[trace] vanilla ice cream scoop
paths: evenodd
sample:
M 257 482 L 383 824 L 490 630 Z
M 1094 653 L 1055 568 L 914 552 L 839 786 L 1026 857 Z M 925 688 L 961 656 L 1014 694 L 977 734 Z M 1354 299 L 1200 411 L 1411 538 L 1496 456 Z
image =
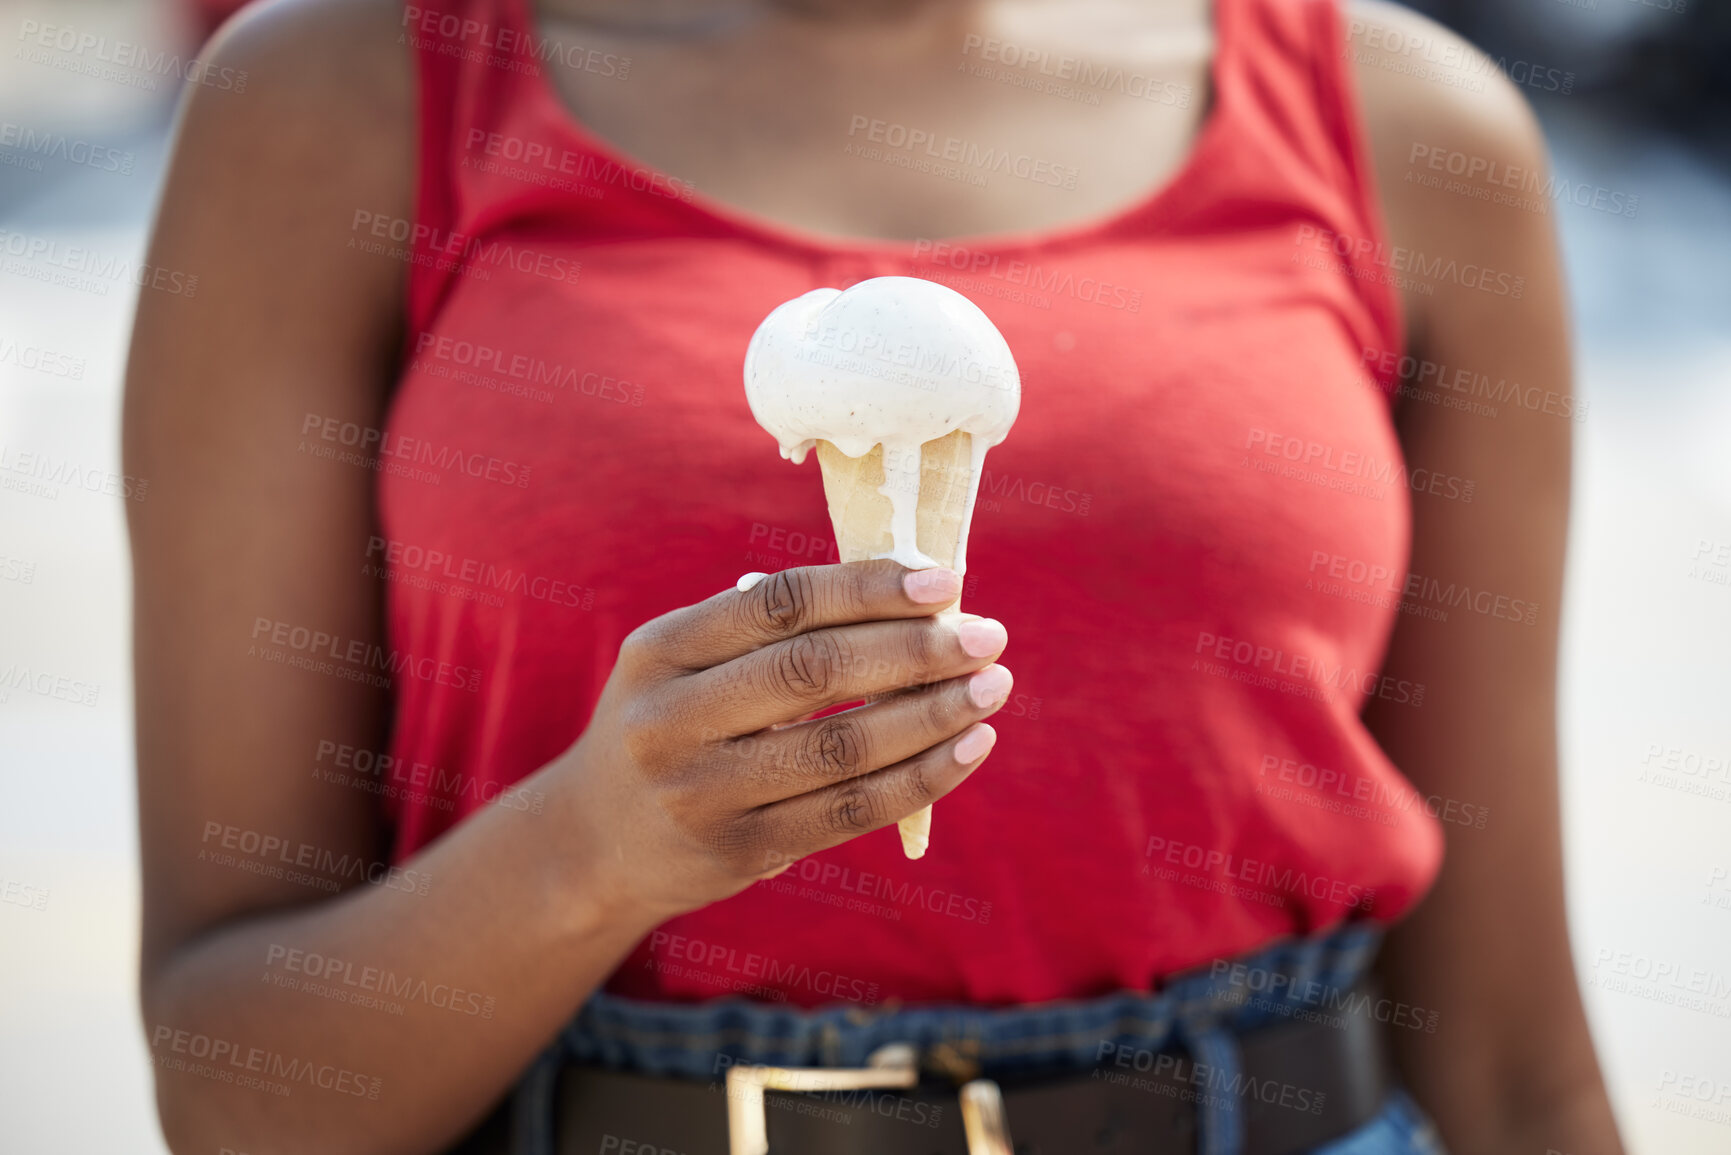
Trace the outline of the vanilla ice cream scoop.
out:
M 922 445 L 959 432 L 968 434 L 971 478 L 956 562 L 958 573 L 964 569 L 966 532 L 986 450 L 1004 441 L 1017 415 L 1020 397 L 1019 373 L 1006 342 L 983 312 L 963 295 L 935 282 L 909 277 L 880 277 L 861 282 L 846 290 L 818 289 L 780 305 L 760 324 L 747 349 L 744 371 L 745 390 L 754 417 L 779 442 L 783 456 L 799 462 L 818 441 L 827 441 L 848 458 L 861 459 L 882 445 L 883 496 L 890 502 L 892 548 L 883 554 L 916 569 L 940 564 L 917 546 L 916 512 L 921 486 Z
M 987 449 L 1004 441 L 1019 410 L 1020 377 L 1006 342 L 983 312 L 963 295 L 934 282 L 908 277 L 881 277 L 860 282 L 847 290 L 817 289 L 776 307 L 760 325 L 748 346 L 744 369 L 745 390 L 754 417 L 780 443 L 782 455 L 799 463 L 815 445 L 841 561 L 889 557 L 913 569 L 945 565 L 962 574 L 966 568 L 966 545 Z M 906 856 L 920 858 L 929 844 L 931 812 L 929 807 L 899 823 Z

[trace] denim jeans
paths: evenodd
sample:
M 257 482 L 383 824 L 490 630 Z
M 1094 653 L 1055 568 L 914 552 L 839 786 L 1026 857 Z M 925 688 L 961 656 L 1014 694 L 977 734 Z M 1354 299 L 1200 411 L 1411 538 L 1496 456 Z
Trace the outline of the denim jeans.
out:
M 662 1004 L 595 994 L 520 1082 L 512 1107 L 522 1144 L 518 1155 L 555 1155 L 553 1093 L 560 1065 L 571 1062 L 709 1082 L 733 1061 L 784 1066 L 861 1067 L 880 1045 L 905 1041 L 923 1049 L 944 1044 L 976 1061 L 987 1078 L 1027 1072 L 1084 1073 L 1096 1068 L 1109 1045 L 1147 1051 L 1178 1047 L 1229 1084 L 1239 1065 L 1236 1034 L 1298 1017 L 1311 1018 L 1337 1011 L 1374 956 L 1381 937 L 1375 927 L 1350 925 L 1318 937 L 1282 941 L 1228 965 L 1220 963 L 1175 977 L 1157 994 L 1122 993 L 1093 999 L 1001 1008 L 943 1005 L 867 1007 L 844 1003 L 809 1010 L 733 998 L 694 1004 Z M 1405 1094 L 1392 1091 L 1375 1117 L 1351 1133 L 1314 1150 L 1310 1155 L 1444 1155 L 1432 1125 Z M 1206 1095 L 1198 1108 L 1200 1155 L 1238 1155 L 1242 1141 L 1241 1100 L 1233 1095 Z

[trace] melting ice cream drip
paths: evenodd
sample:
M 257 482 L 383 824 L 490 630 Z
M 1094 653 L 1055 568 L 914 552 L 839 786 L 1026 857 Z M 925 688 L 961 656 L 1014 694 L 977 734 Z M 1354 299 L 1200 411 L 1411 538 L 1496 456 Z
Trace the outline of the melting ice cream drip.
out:
M 971 460 L 965 510 L 960 526 L 955 552 L 955 563 L 952 568 L 959 574 L 966 573 L 966 550 L 979 487 L 983 472 L 983 463 L 989 447 L 981 438 L 970 436 Z
M 876 490 L 890 502 L 892 513 L 889 528 L 892 547 L 873 556 L 893 559 L 910 568 L 929 568 L 943 564 L 919 548 L 918 539 L 918 512 L 926 465 L 923 445 L 905 445 L 885 442 L 880 446 L 884 481 Z M 966 572 L 966 546 L 988 446 L 982 438 L 969 433 L 969 457 L 966 467 L 966 493 L 958 526 L 953 561 L 948 565 L 959 574 Z M 956 465 L 944 464 L 939 475 L 945 491 L 954 484 Z
M 922 451 L 919 443 L 909 446 L 883 443 L 881 457 L 885 482 L 877 490 L 891 502 L 892 514 L 890 529 L 893 544 L 890 553 L 879 555 L 891 558 L 912 569 L 934 568 L 940 564 L 919 550 L 917 544 L 917 513 L 922 471 Z

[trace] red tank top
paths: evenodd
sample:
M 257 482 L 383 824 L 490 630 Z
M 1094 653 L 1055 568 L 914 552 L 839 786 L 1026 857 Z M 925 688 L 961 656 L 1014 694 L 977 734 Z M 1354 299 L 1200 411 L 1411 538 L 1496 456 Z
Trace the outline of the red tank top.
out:
M 1093 223 L 950 243 L 814 237 L 726 207 L 610 147 L 575 120 L 551 86 L 550 66 L 629 73 L 629 59 L 568 47 L 553 61 L 522 0 L 425 0 L 404 10 L 421 77 L 418 219 L 411 230 L 410 353 L 388 416 L 373 565 L 386 579 L 390 649 L 411 659 L 396 677 L 390 814 L 401 859 L 490 801 L 533 808 L 511 785 L 564 751 L 584 727 L 624 636 L 641 622 L 730 586 L 741 573 L 835 560 L 816 463 L 789 465 L 747 411 L 740 371 L 749 335 L 773 306 L 809 290 L 886 274 L 932 277 L 970 296 L 1000 328 L 1020 365 L 1024 394 L 1016 428 L 986 462 L 963 605 L 1006 622 L 1016 683 L 987 766 L 938 806 L 929 856 L 906 861 L 893 827 L 805 860 L 777 879 L 661 927 L 608 982 L 616 994 L 681 1001 L 734 993 L 807 1005 L 843 1000 L 1027 1002 L 1154 986 L 1163 975 L 1354 917 L 1394 920 L 1426 889 L 1441 860 L 1440 826 L 1359 721 L 1370 694 L 1418 709 L 1425 688 L 1378 676 L 1409 554 L 1409 481 L 1390 418 L 1393 384 L 1375 353 L 1402 348 L 1397 301 L 1374 257 L 1382 237 L 1333 0 L 1216 0 L 1215 102 L 1189 160 L 1151 196 Z M 1137 79 L 1108 73 L 1089 82 L 1123 88 Z

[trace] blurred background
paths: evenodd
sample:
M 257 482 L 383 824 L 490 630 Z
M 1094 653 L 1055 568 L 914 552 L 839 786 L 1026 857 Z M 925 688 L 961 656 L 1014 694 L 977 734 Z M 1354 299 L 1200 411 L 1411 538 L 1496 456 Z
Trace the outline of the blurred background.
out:
M 1638 1155 L 1701 1155 L 1731 1151 L 1731 266 L 1731 11 L 1721 0 L 1430 0 L 1412 5 L 1470 37 L 1512 72 L 1568 75 L 1568 84 L 1527 91 L 1547 130 L 1558 178 L 1606 196 L 1555 200 L 1577 320 L 1578 391 L 1588 405 L 1577 431 L 1576 484 L 1566 605 L 1563 701 L 1565 819 L 1576 960 L 1623 1133 Z M 117 443 L 120 387 L 136 286 L 181 79 L 146 63 L 164 52 L 189 57 L 232 0 L 0 0 L 0 1148 L 8 1152 L 161 1153 L 133 987 L 138 914 L 125 504 Z M 27 29 L 67 26 L 105 46 L 63 51 L 31 47 Z

